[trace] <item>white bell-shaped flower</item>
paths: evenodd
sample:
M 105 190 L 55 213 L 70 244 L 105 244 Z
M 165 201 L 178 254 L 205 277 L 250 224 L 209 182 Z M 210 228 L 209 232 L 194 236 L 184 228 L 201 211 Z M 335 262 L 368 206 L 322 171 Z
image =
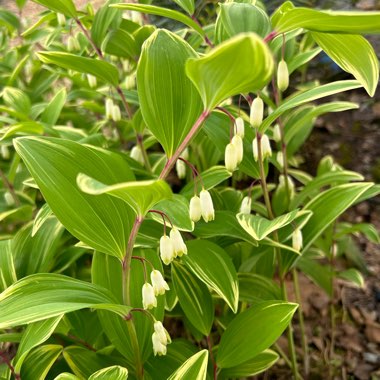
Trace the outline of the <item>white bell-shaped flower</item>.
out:
M 245 134 L 245 130 L 244 121 L 241 117 L 239 117 L 235 119 L 235 125 L 236 127 L 235 134 L 239 136 L 243 139 Z
M 251 197 L 247 196 L 243 198 L 242 203 L 240 209 L 240 213 L 247 214 L 249 215 L 251 212 L 251 206 L 252 200 L 251 202 Z
M 261 98 L 260 97 L 256 97 L 253 101 L 251 105 L 250 112 L 250 123 L 252 127 L 256 128 L 260 127 L 261 124 L 263 120 L 264 110 L 264 104 Z
M 12 195 L 9 191 L 5 191 L 7 192 L 4 192 L 4 197 L 5 203 L 9 206 L 13 206 L 15 203 L 15 201 Z
M 242 162 L 243 158 L 244 149 L 243 148 L 243 141 L 241 137 L 242 136 L 236 135 L 232 138 L 231 143 L 235 146 L 237 158 L 237 163 L 239 164 Z
M 189 209 L 190 215 L 190 219 L 194 222 L 198 222 L 201 218 L 202 215 L 200 198 L 196 195 L 195 195 L 191 198 L 190 203 Z
M 85 75 L 87 76 L 87 80 L 89 84 L 90 87 L 92 88 L 96 88 L 97 84 L 97 78 L 94 76 L 90 74 Z
M 107 98 L 105 104 L 106 118 L 108 119 L 112 119 L 112 113 L 114 104 L 112 99 L 111 98 Z
M 163 325 L 160 321 L 156 321 L 154 324 L 154 331 L 158 336 L 159 339 L 162 344 L 166 345 L 171 343 L 171 339 L 169 334 L 167 330 L 165 329 Z
M 294 231 L 292 235 L 292 246 L 296 251 L 300 251 L 302 249 L 303 245 L 303 239 L 302 232 L 297 226 Z
M 154 290 L 152 285 L 148 283 L 145 283 L 142 288 L 142 299 L 143 307 L 145 310 L 150 309 L 157 307 L 157 301 Z
M 140 147 L 137 145 L 131 149 L 130 155 L 134 160 L 138 162 L 142 165 L 144 165 L 144 161 L 143 154 Z
M 289 84 L 289 76 L 288 67 L 285 61 L 281 60 L 278 65 L 277 76 L 277 85 L 280 91 L 284 91 L 288 88 Z
M 112 120 L 116 122 L 117 122 L 121 120 L 121 113 L 120 108 L 119 106 L 115 104 L 112 108 Z
M 57 21 L 60 26 L 63 27 L 66 25 L 66 19 L 64 15 L 60 13 L 57 13 Z
M 155 332 L 152 334 L 152 338 L 153 350 L 155 357 L 156 355 L 163 356 L 161 355 L 166 355 L 167 351 L 167 349 L 166 345 L 161 342 L 159 335 Z
M 283 168 L 284 166 L 284 156 L 282 151 L 278 151 L 277 154 L 276 159 L 280 167 Z
M 172 240 L 169 236 L 165 235 L 161 237 L 160 242 L 160 256 L 162 260 L 165 265 L 169 265 L 173 260 L 176 256 L 174 249 Z
M 154 292 L 156 296 L 164 294 L 166 290 L 170 290 L 170 289 L 167 283 L 159 270 L 153 270 L 150 275 L 151 280 L 154 291 Z
M 170 232 L 170 238 L 172 242 L 174 250 L 175 255 L 180 257 L 184 254 L 187 254 L 187 247 L 183 240 L 183 239 L 180 232 L 174 226 Z
M 234 144 L 230 143 L 228 144 L 227 145 L 225 151 L 225 165 L 226 169 L 230 172 L 233 172 L 236 168 L 238 163 L 237 158 L 237 152 Z
M 177 160 L 176 163 L 176 169 L 177 175 L 179 179 L 184 179 L 186 176 L 186 163 L 181 160 Z
M 80 49 L 80 45 L 77 39 L 73 36 L 69 36 L 67 42 L 67 47 L 68 51 L 72 52 L 81 50 Z
M 215 219 L 215 213 L 212 199 L 210 194 L 207 190 L 203 189 L 200 193 L 200 200 L 202 217 L 206 223 Z
M 263 159 L 268 158 L 266 157 L 271 157 L 272 153 L 272 152 L 269 139 L 267 135 L 265 134 L 263 134 L 261 138 L 261 146 Z
M 273 128 L 273 137 L 274 141 L 279 142 L 281 141 L 281 133 L 280 126 L 279 124 L 275 124 Z

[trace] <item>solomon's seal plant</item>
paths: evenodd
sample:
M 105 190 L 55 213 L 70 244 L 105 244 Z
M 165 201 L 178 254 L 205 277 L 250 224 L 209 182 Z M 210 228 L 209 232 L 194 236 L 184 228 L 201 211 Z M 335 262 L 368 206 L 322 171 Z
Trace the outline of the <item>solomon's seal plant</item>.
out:
M 377 87 L 379 68 L 374 50 L 362 34 L 380 33 L 379 13 L 325 11 L 296 7 L 288 0 L 269 16 L 261 1 L 228 1 L 216 5 L 208 21 L 192 0 L 175 0 L 181 11 L 149 4 L 108 1 L 95 11 L 90 4 L 78 10 L 72 0 L 33 0 L 45 8 L 34 25 L 1 8 L 0 12 L 1 92 L 0 289 L 0 379 L 182 379 L 242 379 L 268 370 L 281 356 L 297 380 L 310 373 L 308 338 L 304 328 L 299 292 L 295 303 L 288 300 L 284 277 L 291 278 L 298 290 L 297 272 L 302 271 L 333 297 L 332 284 L 337 275 L 361 286 L 363 276 L 354 268 L 344 272 L 332 267 L 335 255 L 344 255 L 345 251 L 330 249 L 339 242 L 347 242 L 352 233 L 361 232 L 373 240 L 380 239 L 370 224 L 347 226 L 338 219 L 352 205 L 379 194 L 379 187 L 335 163 L 330 156 L 322 159 L 314 176 L 301 170 L 298 152 L 311 132 L 315 118 L 325 113 L 357 109 L 357 103 L 330 100 L 328 96 L 363 87 L 371 97 Z M 305 71 L 322 50 L 353 78 L 329 83 L 318 77 L 306 82 Z M 294 343 L 292 318 L 297 311 L 303 341 Z M 289 340 L 286 353 L 275 342 L 285 332 Z M 169 20 L 170 30 L 158 27 L 161 16 Z M 302 355 L 296 355 L 295 343 L 302 345 Z M 26 1 L 16 1 L 21 10 Z

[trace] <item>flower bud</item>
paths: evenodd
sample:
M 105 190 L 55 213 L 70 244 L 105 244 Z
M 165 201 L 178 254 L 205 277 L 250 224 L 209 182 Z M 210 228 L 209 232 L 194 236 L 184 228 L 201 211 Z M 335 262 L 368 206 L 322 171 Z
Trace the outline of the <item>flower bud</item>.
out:
M 87 75 L 87 80 L 89 84 L 90 87 L 92 88 L 96 88 L 97 84 L 97 78 L 95 76 L 88 74 Z
M 166 355 L 167 351 L 167 348 L 165 344 L 162 344 L 159 336 L 155 331 L 152 335 L 152 338 L 153 350 L 155 357 L 156 355 L 163 356 L 161 355 Z
M 190 159 L 189 158 L 189 150 L 187 146 L 183 151 L 180 156 L 181 157 L 186 160 Z
M 274 141 L 279 142 L 281 141 L 281 133 L 279 124 L 275 124 L 274 128 L 273 129 L 273 137 Z
M 160 254 L 161 258 L 165 265 L 169 265 L 172 262 L 176 255 L 174 249 L 172 239 L 165 235 L 161 237 L 160 242 Z
M 143 154 L 140 147 L 136 145 L 132 148 L 130 153 L 130 157 L 141 164 L 142 165 L 144 165 L 144 161 Z
M 290 199 L 294 196 L 295 188 L 294 182 L 293 182 L 292 178 L 288 176 L 287 178 L 289 193 Z M 281 190 L 286 188 L 285 181 L 285 176 L 281 174 L 279 177 L 279 184 L 278 189 L 282 188 Z
M 172 342 L 169 334 L 160 321 L 156 321 L 155 323 L 154 321 L 154 333 L 156 333 L 158 338 L 162 344 L 166 345 Z
M 0 148 L 1 156 L 2 156 L 4 160 L 8 160 L 10 158 L 10 154 L 8 146 L 4 145 L 1 145 Z
M 247 196 L 243 198 L 242 203 L 240 209 L 240 213 L 247 214 L 249 215 L 251 212 L 251 197 Z
M 257 162 L 258 160 L 258 142 L 257 137 L 255 137 L 252 142 L 252 147 L 254 160 Z
M 157 300 L 155 295 L 154 290 L 152 285 L 148 283 L 145 283 L 142 288 L 142 301 L 144 310 L 156 307 L 157 307 Z
M 203 189 L 200 193 L 200 200 L 202 217 L 206 223 L 215 219 L 215 214 L 212 199 L 210 193 L 206 190 Z
M 171 239 L 175 255 L 181 257 L 184 253 L 186 256 L 187 252 L 187 247 L 183 240 L 183 239 L 180 232 L 174 226 L 170 232 L 170 239 Z
M 296 251 L 300 251 L 302 249 L 303 245 L 303 239 L 302 232 L 297 226 L 294 231 L 292 235 L 292 246 Z
M 252 127 L 257 128 L 260 126 L 263 120 L 264 108 L 264 104 L 261 98 L 260 97 L 256 97 L 253 101 L 251 105 L 250 112 L 250 123 Z
M 278 65 L 277 76 L 277 85 L 280 91 L 284 91 L 288 88 L 289 84 L 289 74 L 287 65 L 285 61 L 281 60 Z
M 66 19 L 64 15 L 60 13 L 57 13 L 57 21 L 60 26 L 63 27 L 66 25 Z
M 170 289 L 167 283 L 164 279 L 160 271 L 156 270 L 153 270 L 150 275 L 151 280 L 155 295 L 155 296 L 162 295 L 164 294 L 166 290 L 170 290 Z
M 9 191 L 7 191 L 4 193 L 4 197 L 5 203 L 9 206 L 13 206 L 15 203 L 15 201 L 12 195 Z
M 72 52 L 81 50 L 80 49 L 80 46 L 78 40 L 73 36 L 69 36 L 67 42 L 67 47 L 68 51 Z
M 120 107 L 118 105 L 114 105 L 112 108 L 112 120 L 116 122 L 120 121 L 121 119 L 121 114 Z
M 243 141 L 241 137 L 242 136 L 236 135 L 232 138 L 231 142 L 235 147 L 236 152 L 237 156 L 237 163 L 240 164 L 243 159 L 243 152 L 244 154 L 243 145 Z
M 184 179 L 186 176 L 186 165 L 183 161 L 178 159 L 176 162 L 176 169 L 177 175 L 179 179 Z
M 267 157 L 271 157 L 272 153 L 272 152 L 269 139 L 267 135 L 265 134 L 263 134 L 261 138 L 261 142 L 262 154 L 264 160 Z
M 200 220 L 202 215 L 200 198 L 197 196 L 195 195 L 191 198 L 190 203 L 189 209 L 190 213 L 190 218 L 193 222 L 197 222 Z
M 232 143 L 228 143 L 225 150 L 225 165 L 226 169 L 230 172 L 233 172 L 236 168 L 238 163 L 237 161 L 238 155 L 237 157 L 237 152 L 235 147 Z
M 107 119 L 111 119 L 112 117 L 112 113 L 114 104 L 112 99 L 111 98 L 107 98 L 105 104 L 106 117 Z
M 244 124 L 244 120 L 240 117 L 239 117 L 235 119 L 235 123 L 236 127 L 235 134 L 239 136 L 243 139 L 244 137 L 244 128 L 245 128 Z
M 277 154 L 276 159 L 280 167 L 283 168 L 284 166 L 284 156 L 282 151 L 278 151 Z

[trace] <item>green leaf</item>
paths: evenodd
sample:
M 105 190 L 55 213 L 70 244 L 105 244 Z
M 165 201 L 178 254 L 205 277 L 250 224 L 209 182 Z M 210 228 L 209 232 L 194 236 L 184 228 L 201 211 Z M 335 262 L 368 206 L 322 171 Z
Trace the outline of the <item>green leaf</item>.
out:
M 33 222 L 33 227 L 31 235 L 32 237 L 35 236 L 38 231 L 41 227 L 53 214 L 48 204 L 46 203 L 45 203 L 38 212 Z
M 81 380 L 80 378 L 72 374 L 68 373 L 61 373 L 61 374 L 54 378 L 54 380 Z
M 107 62 L 96 59 L 84 57 L 64 52 L 56 52 L 51 51 L 47 52 L 40 52 L 36 54 L 43 63 L 56 65 L 63 68 L 93 75 L 101 80 L 114 86 L 117 86 L 119 82 L 119 76 L 117 68 L 113 65 Z
M 298 306 L 297 304 L 277 301 L 266 301 L 253 306 L 246 311 L 235 317 L 229 325 L 222 336 L 219 346 L 216 361 L 219 368 L 229 368 L 237 366 L 253 358 L 272 345 L 279 337 L 291 321 L 291 319 Z
M 97 47 L 101 46 L 109 28 L 112 26 L 112 28 L 116 28 L 120 23 L 122 18 L 120 12 L 113 8 L 109 7 L 110 4 L 114 4 L 118 0 L 107 0 L 103 6 L 98 9 L 95 15 L 91 28 L 91 37 Z
M 65 140 L 52 138 L 20 138 L 15 140 L 15 147 L 36 181 L 44 197 L 55 215 L 68 231 L 88 245 L 102 252 L 120 257 L 124 257 L 129 234 L 134 217 L 133 212 L 125 202 L 106 195 L 94 197 L 83 193 L 76 185 L 76 178 L 79 173 L 83 172 L 99 180 L 103 183 L 113 183 L 134 180 L 133 174 L 123 158 L 115 153 Z
M 185 62 L 189 59 L 197 56 L 196 52 L 181 38 L 166 30 L 156 30 L 144 43 L 137 70 L 137 84 L 142 115 L 148 127 L 163 147 L 167 156 L 171 157 L 176 149 L 182 142 L 201 113 L 202 109 L 201 100 L 197 91 L 185 73 Z M 164 48 L 166 54 L 161 54 Z
M 219 375 L 221 379 L 239 378 L 243 378 L 247 377 L 254 376 L 268 369 L 276 363 L 279 358 L 279 356 L 275 351 L 268 349 L 259 354 L 253 358 L 235 367 L 227 368 L 222 370 Z
M 110 32 L 107 36 L 104 42 L 104 51 L 109 54 L 134 60 L 139 55 L 139 51 L 135 40 L 133 35 L 122 29 L 118 29 Z
M 344 271 L 338 273 L 338 277 L 348 281 L 354 284 L 360 288 L 364 288 L 365 286 L 365 282 L 363 276 L 360 271 L 354 268 L 351 268 Z
M 301 28 L 321 32 L 336 33 L 363 34 L 380 33 L 380 25 L 379 20 L 380 16 L 380 12 L 328 11 L 321 11 L 313 9 L 303 8 L 296 8 L 288 5 L 287 9 L 282 9 L 277 18 L 272 18 L 273 28 L 279 33 L 283 33 L 297 28 Z
M 14 13 L 3 8 L 0 8 L 0 26 L 4 26 L 10 31 L 17 29 L 20 27 L 20 22 L 18 18 Z
M 156 380 L 167 380 L 172 373 L 179 367 L 189 358 L 193 355 L 198 352 L 197 348 L 190 341 L 183 339 L 174 339 L 171 344 L 167 346 L 167 354 L 164 356 L 151 356 L 148 361 L 144 364 L 144 368 L 149 375 Z
M 207 223 L 203 221 L 198 221 L 195 227 L 194 235 L 198 237 L 206 238 L 210 238 L 218 236 L 225 237 L 230 237 L 237 240 L 243 240 L 248 242 L 255 246 L 258 244 L 256 240 L 249 233 L 242 229 L 236 217 L 235 213 L 228 211 L 215 211 L 215 220 Z
M 54 317 L 61 314 L 85 308 L 106 309 L 114 312 L 122 316 L 128 315 L 131 307 L 117 304 L 115 297 L 105 288 L 69 277 L 56 274 L 36 274 L 24 278 L 15 283 L 0 294 L 0 329 L 8 328 L 42 320 Z
M 63 352 L 63 356 L 73 373 L 79 377 L 82 380 L 88 379 L 93 373 L 97 371 L 114 365 L 115 363 L 112 357 L 104 355 L 100 353 L 91 351 L 85 348 L 77 346 L 70 346 L 65 348 Z
M 88 380 L 111 380 L 109 379 L 116 380 L 126 380 L 128 376 L 128 371 L 126 368 L 119 366 L 111 366 L 113 367 L 104 368 L 96 372 L 89 377 Z
M 326 265 L 322 265 L 317 261 L 305 256 L 301 256 L 295 265 L 301 270 L 301 272 L 307 276 L 318 286 L 322 289 L 330 296 L 332 296 L 332 284 L 331 279 L 333 272 L 331 271 L 331 267 L 327 267 Z
M 176 3 L 183 9 L 191 16 L 194 14 L 195 7 L 194 0 L 172 0 Z
M 206 109 L 211 110 L 222 101 L 233 95 L 260 90 L 268 83 L 271 78 L 274 65 L 271 53 L 263 40 L 254 33 L 242 33 L 219 45 L 201 58 L 195 59 L 189 59 L 186 65 L 186 71 L 188 76 L 193 82 L 197 88 L 201 96 Z
M 273 112 L 267 117 L 264 120 L 260 127 L 260 132 L 264 133 L 271 124 L 280 116 L 285 112 L 298 106 L 312 101 L 338 93 L 362 87 L 360 83 L 355 80 L 345 80 L 343 81 L 338 81 L 324 85 L 320 86 L 301 92 L 294 96 L 284 99 L 283 103 Z
M 184 256 L 183 260 L 186 266 L 201 280 L 222 298 L 223 298 L 235 314 L 237 312 L 239 297 L 239 291 L 236 271 L 231 259 L 225 251 L 217 245 L 207 240 L 191 240 L 187 242 L 188 255 Z
M 26 93 L 21 90 L 17 88 L 7 86 L 3 88 L 2 95 L 5 104 L 9 107 L 20 113 L 24 113 L 26 116 L 30 114 L 31 108 L 31 102 L 29 98 Z
M 95 195 L 109 194 L 110 195 L 123 200 L 135 211 L 137 215 L 145 215 L 149 209 L 161 200 L 170 198 L 172 194 L 170 187 L 164 180 L 152 180 L 133 182 L 128 182 L 120 183 L 108 186 L 84 174 L 80 173 L 77 178 L 77 184 L 81 190 L 88 194 Z
M 36 322 L 28 325 L 23 335 L 18 348 L 16 356 L 14 359 L 14 368 L 17 374 L 21 369 L 25 359 L 30 351 L 35 347 L 43 343 L 48 340 L 62 318 L 63 314 L 56 317 Z
M 363 37 L 359 35 L 334 34 L 311 32 L 311 36 L 317 43 L 334 62 L 344 70 L 352 74 L 363 86 L 370 96 L 374 96 L 379 80 L 379 63 L 375 51 L 369 42 Z M 380 12 L 378 17 L 380 20 Z
M 194 227 L 194 223 L 191 221 L 189 211 L 189 203 L 187 199 L 183 196 L 178 194 L 173 194 L 172 199 L 163 200 L 155 205 L 155 209 L 166 213 L 175 227 L 180 230 L 189 232 L 193 231 Z M 162 217 L 156 213 L 151 213 L 151 217 L 156 221 L 163 225 Z
M 379 233 L 374 225 L 369 223 L 360 223 L 352 225 L 348 224 L 344 224 L 335 235 L 334 239 L 337 239 L 347 234 L 349 234 L 362 233 L 367 239 L 376 244 L 380 244 L 380 237 Z
M 311 245 L 326 228 L 348 208 L 354 203 L 357 198 L 374 185 L 371 183 L 355 183 L 351 184 L 343 184 L 323 192 L 314 198 L 307 204 L 303 208 L 314 212 L 309 221 L 303 229 L 304 250 L 307 250 Z
M 321 189 L 326 186 L 330 186 L 334 184 L 338 184 L 345 183 L 352 181 L 361 181 L 365 178 L 360 174 L 352 171 L 344 170 L 337 171 L 330 171 L 316 177 L 311 181 L 307 183 L 304 187 L 292 200 L 290 208 L 294 208 L 297 207 L 303 203 L 306 199 L 311 197 L 317 193 Z
M 215 27 L 215 34 L 219 42 L 222 42 L 240 33 L 249 32 L 254 32 L 263 38 L 271 31 L 271 26 L 269 18 L 263 9 L 250 3 L 242 3 L 230 2 L 228 3 L 220 4 L 220 12 L 217 19 Z
M 257 303 L 259 302 L 272 300 L 281 299 L 281 290 L 279 286 L 272 280 L 267 277 L 258 274 L 248 273 L 238 273 L 239 283 L 239 293 L 240 301 L 247 302 L 251 304 Z
M 2 128 L 1 134 L 2 132 L 3 134 L 0 139 L 0 141 L 7 139 L 17 134 L 18 135 L 29 135 L 38 134 L 40 135 L 44 133 L 44 126 L 39 123 L 32 121 L 24 121 L 26 122 L 22 122 L 15 124 L 12 125 L 7 128 Z
M 267 219 L 258 215 L 237 214 L 237 218 L 243 229 L 247 232 L 256 240 L 261 240 L 268 236 L 271 233 L 291 223 L 296 217 L 298 213 L 298 210 L 295 210 L 288 213 L 278 217 L 272 220 Z
M 66 90 L 67 89 L 63 88 L 57 92 L 53 98 L 46 107 L 44 111 L 41 115 L 41 122 L 48 124 L 50 126 L 54 126 L 56 123 L 59 117 L 63 107 L 66 101 L 67 93 L 66 95 Z
M 316 57 L 322 50 L 322 49 L 318 47 L 313 49 L 303 52 L 297 54 L 290 59 L 288 63 L 288 70 L 290 76 L 295 70 L 296 70 Z
M 203 350 L 192 356 L 173 373 L 167 380 L 206 380 L 207 374 L 208 354 L 208 350 Z
M 1 240 L 0 243 L 0 291 L 3 291 L 17 281 L 17 278 L 13 260 L 11 248 L 11 240 Z
M 33 350 L 27 357 L 21 370 L 20 377 L 26 380 L 44 380 L 46 377 L 50 369 L 59 356 L 61 355 L 63 346 L 58 345 L 44 345 Z
M 29 221 L 32 217 L 33 211 L 33 207 L 30 205 L 25 205 L 20 207 L 9 210 L 2 212 L 0 212 L 0 221 L 2 221 L 9 218 L 10 221 L 14 220 L 19 222 L 22 221 Z
M 110 6 L 113 7 L 124 10 L 129 10 L 134 11 L 161 16 L 178 21 L 197 31 L 200 35 L 204 36 L 205 33 L 201 27 L 193 20 L 189 17 L 177 11 L 156 6 L 143 4 L 129 4 L 121 3 Z
M 221 183 L 230 177 L 231 177 L 231 173 L 223 166 L 215 166 L 210 168 L 200 173 L 203 183 L 205 190 L 209 190 Z M 182 188 L 180 193 L 184 196 L 190 199 L 194 194 L 194 179 L 188 183 Z
M 211 295 L 207 287 L 194 276 L 188 269 L 176 262 L 173 262 L 172 269 L 172 276 L 173 284 L 181 306 L 186 316 L 194 327 L 205 335 L 207 336 L 210 332 L 213 323 L 214 315 L 214 309 Z
M 75 18 L 77 15 L 76 9 L 74 4 L 72 0 L 31 0 L 55 12 L 61 13 L 67 16 Z

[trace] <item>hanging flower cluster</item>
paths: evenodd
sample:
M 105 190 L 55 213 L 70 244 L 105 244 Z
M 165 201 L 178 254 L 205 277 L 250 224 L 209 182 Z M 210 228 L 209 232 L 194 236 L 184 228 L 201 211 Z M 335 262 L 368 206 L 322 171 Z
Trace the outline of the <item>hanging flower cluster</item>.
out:
M 106 113 L 106 118 L 109 119 L 110 119 L 116 122 L 121 120 L 121 113 L 120 108 L 116 103 L 115 105 L 113 101 L 111 98 L 107 98 L 105 105 Z
M 169 334 L 168 332 L 160 321 L 156 321 L 155 323 L 154 321 L 154 332 L 152 335 L 153 350 L 155 357 L 156 355 L 163 356 L 161 355 L 166 355 L 167 351 L 167 345 L 171 343 L 171 339 Z
M 153 270 L 150 275 L 151 280 L 152 284 L 145 282 L 142 288 L 142 298 L 143 308 L 146 310 L 151 309 L 157 306 L 157 295 L 163 295 L 166 291 L 170 289 L 167 283 L 164 279 L 160 271 L 156 270 Z

